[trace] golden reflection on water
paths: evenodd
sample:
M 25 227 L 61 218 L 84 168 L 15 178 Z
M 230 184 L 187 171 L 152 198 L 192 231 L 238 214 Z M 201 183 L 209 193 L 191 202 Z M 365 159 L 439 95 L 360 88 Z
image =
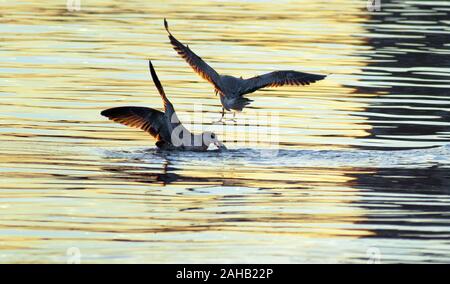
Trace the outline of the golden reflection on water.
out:
M 356 143 L 353 138 L 367 135 L 363 119 L 348 114 L 363 109 L 364 103 L 334 100 L 338 98 L 353 96 L 351 89 L 340 87 L 338 81 L 340 74 L 352 74 L 365 64 L 360 58 L 352 55 L 359 46 L 358 40 L 351 35 L 364 32 L 356 23 L 363 20 L 360 4 L 353 1 L 340 1 L 334 5 L 332 14 L 326 3 L 288 3 L 284 5 L 271 5 L 267 3 L 220 3 L 190 2 L 183 11 L 173 8 L 173 4 L 143 4 L 135 1 L 113 4 L 102 1 L 83 3 L 81 12 L 67 12 L 63 3 L 6 5 L 5 14 L 34 14 L 32 26 L 28 17 L 11 17 L 3 23 L 7 45 L 7 61 L 2 63 L 4 69 L 13 71 L 5 75 L 6 86 L 2 86 L 2 92 L 8 94 L 4 106 L 9 106 L 5 116 L 17 123 L 16 115 L 20 113 L 25 127 L 29 123 L 42 130 L 36 135 L 61 135 L 67 137 L 87 136 L 100 139 L 114 135 L 121 129 L 99 121 L 98 110 L 123 103 L 161 107 L 161 102 L 149 78 L 145 60 L 152 58 L 163 82 L 178 111 L 182 113 L 192 112 L 192 102 L 201 103 L 212 119 L 219 115 L 219 103 L 210 86 L 200 80 L 167 44 L 166 32 L 161 27 L 161 18 L 167 17 L 179 37 L 221 72 L 247 77 L 276 69 L 298 69 L 332 75 L 325 80 L 307 88 L 287 88 L 263 90 L 252 95 L 255 100 L 253 107 L 257 110 L 269 109 L 279 113 L 281 130 L 280 145 L 299 147 L 306 146 L 344 147 Z M 147 138 L 140 133 L 131 131 L 123 135 L 139 145 Z M 19 135 L 33 135 L 32 130 L 18 128 Z M 333 135 L 333 142 L 325 142 L 321 137 Z M 229 24 L 230 16 L 240 24 Z M 69 128 L 61 121 L 72 121 Z
M 132 148 L 153 146 L 154 141 L 143 133 L 114 124 L 99 116 L 99 112 L 106 108 L 123 105 L 140 105 L 162 109 L 162 103 L 149 77 L 146 59 L 152 59 L 166 91 L 183 120 L 189 119 L 193 102 L 201 104 L 209 122 L 219 118 L 219 101 L 208 83 L 202 81 L 171 49 L 161 21 L 165 17 L 169 19 L 173 33 L 222 73 L 247 77 L 277 69 L 293 69 L 332 75 L 325 80 L 304 88 L 281 88 L 258 91 L 250 96 L 255 100 L 251 108 L 238 115 L 238 122 L 259 111 L 273 110 L 279 114 L 280 144 L 283 149 L 343 149 L 365 143 L 356 138 L 367 136 L 371 127 L 363 117 L 353 115 L 366 107 L 368 97 L 373 96 L 342 85 L 358 84 L 355 76 L 366 63 L 359 54 L 370 51 L 356 34 L 366 33 L 361 23 L 367 19 L 362 2 L 347 0 L 329 2 L 299 1 L 282 1 L 276 5 L 268 1 L 185 1 L 182 6 L 176 1 L 81 1 L 81 12 L 66 11 L 65 1 L 47 1 L 20 3 L 1 1 L 0 27 L 3 39 L 1 47 L 0 175 L 2 182 L 0 194 L 0 262 L 65 262 L 67 247 L 80 247 L 85 262 L 302 262 L 316 256 L 325 261 L 350 261 L 365 254 L 365 243 L 355 246 L 352 240 L 374 234 L 364 225 L 366 208 L 356 206 L 361 200 L 361 191 L 352 185 L 356 174 L 368 174 L 373 170 L 344 167 L 323 167 L 279 166 L 275 159 L 272 164 L 257 164 L 257 156 L 244 160 L 224 159 L 219 155 L 206 162 L 201 159 L 187 160 L 178 156 L 154 156 L 154 160 L 134 158 Z M 130 150 L 130 157 L 111 157 L 104 153 L 105 148 L 118 152 Z M 231 148 L 250 147 L 239 140 Z M 237 138 L 234 134 L 223 137 L 226 142 Z M 331 246 L 336 254 L 326 254 Z M 338 252 L 350 252 L 348 258 Z

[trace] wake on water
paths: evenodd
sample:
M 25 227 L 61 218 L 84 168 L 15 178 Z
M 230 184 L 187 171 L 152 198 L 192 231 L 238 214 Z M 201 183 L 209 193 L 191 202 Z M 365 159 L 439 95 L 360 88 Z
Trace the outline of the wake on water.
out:
M 216 166 L 220 163 L 228 163 L 259 166 L 298 167 L 321 167 L 325 168 L 346 167 L 391 168 L 425 168 L 435 166 L 446 167 L 450 166 L 450 145 L 446 145 L 433 148 L 425 149 L 401 150 L 360 150 L 356 149 L 352 150 L 316 150 L 260 149 L 244 148 L 221 151 L 193 152 L 161 152 L 155 148 L 111 149 L 100 149 L 100 154 L 106 158 L 132 160 L 138 161 L 144 164 L 167 160 L 177 163 L 194 165 L 198 164 L 205 165 L 211 164 Z

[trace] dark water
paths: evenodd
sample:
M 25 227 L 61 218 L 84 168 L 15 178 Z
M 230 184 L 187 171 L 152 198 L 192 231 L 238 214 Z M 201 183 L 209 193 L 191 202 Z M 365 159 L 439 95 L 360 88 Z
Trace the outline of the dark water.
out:
M 81 1 L 81 11 L 67 11 L 65 4 L 52 1 L 36 3 L 1 3 L 0 28 L 3 39 L 0 45 L 0 178 L 0 262 L 128 262 L 132 263 L 177 262 L 245 262 L 434 263 L 450 261 L 450 119 L 450 43 L 450 4 L 446 1 L 382 1 L 381 12 L 371 13 L 366 10 L 366 1 L 282 1 L 275 5 L 270 2 L 192 1 L 180 6 L 176 1 L 127 2 Z M 230 151 L 201 153 L 166 153 L 156 151 L 149 135 L 104 120 L 99 111 L 113 106 L 134 105 L 162 108 L 162 103 L 147 73 L 147 58 L 152 59 L 162 82 L 182 121 L 192 122 L 193 104 L 201 105 L 206 118 L 202 126 L 189 124 L 189 128 L 214 130 L 228 145 Z M 307 87 L 267 89 L 254 93 L 252 107 L 237 115 L 237 122 L 222 126 L 209 123 L 220 116 L 219 102 L 211 87 L 192 72 L 170 47 L 162 23 L 163 16 L 169 19 L 173 33 L 221 72 L 247 77 L 276 69 L 290 69 L 329 74 L 326 80 Z M 265 140 L 247 142 L 253 128 L 247 127 L 248 119 L 267 111 L 277 114 L 277 133 L 278 147 L 269 147 Z

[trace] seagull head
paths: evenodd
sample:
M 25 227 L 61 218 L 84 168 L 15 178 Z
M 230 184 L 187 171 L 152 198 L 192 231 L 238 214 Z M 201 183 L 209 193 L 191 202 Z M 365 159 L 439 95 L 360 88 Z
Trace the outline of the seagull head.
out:
M 210 143 L 216 145 L 219 149 L 223 150 L 222 149 L 226 150 L 227 149 L 225 145 L 220 141 L 218 139 L 216 134 L 212 132 L 206 131 L 207 132 L 203 132 L 202 137 L 203 135 L 203 144 L 207 147 L 209 147 Z

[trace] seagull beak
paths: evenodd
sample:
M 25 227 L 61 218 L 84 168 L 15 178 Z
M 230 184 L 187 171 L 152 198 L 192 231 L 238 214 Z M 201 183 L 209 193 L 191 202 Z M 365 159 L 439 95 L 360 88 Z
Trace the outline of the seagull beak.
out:
M 215 145 L 220 149 L 227 150 L 226 146 L 221 142 L 217 140 L 215 142 L 214 140 L 214 145 Z

